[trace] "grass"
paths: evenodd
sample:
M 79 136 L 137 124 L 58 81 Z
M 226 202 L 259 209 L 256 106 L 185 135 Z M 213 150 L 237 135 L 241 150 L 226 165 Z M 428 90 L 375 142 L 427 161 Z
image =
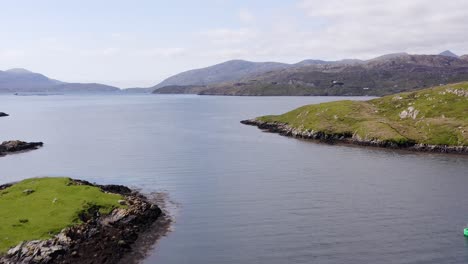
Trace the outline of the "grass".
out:
M 23 241 L 47 239 L 58 233 L 64 228 L 81 223 L 79 215 L 91 208 L 97 208 L 101 214 L 107 214 L 117 207 L 121 207 L 117 201 L 124 198 L 116 194 L 104 193 L 97 187 L 81 185 L 76 185 L 68 178 L 34 178 L 21 181 L 12 186 L 0 191 L 0 254 L 5 252 L 10 248 Z
M 257 118 L 262 121 L 285 123 L 299 130 L 318 131 L 330 134 L 350 134 L 361 139 L 386 141 L 403 145 L 409 142 L 435 145 L 468 146 L 468 82 L 460 83 L 442 86 L 406 93 L 402 93 L 366 101 L 340 101 L 304 106 L 284 114 L 273 116 L 265 116 Z M 405 117 L 405 110 L 408 114 Z

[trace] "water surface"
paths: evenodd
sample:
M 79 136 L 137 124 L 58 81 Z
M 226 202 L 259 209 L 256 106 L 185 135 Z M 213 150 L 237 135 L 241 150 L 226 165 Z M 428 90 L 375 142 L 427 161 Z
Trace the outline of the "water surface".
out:
M 175 230 L 160 241 L 144 263 L 269 263 L 402 263 L 468 263 L 468 241 L 462 236 L 462 228 L 468 221 L 468 158 L 454 155 L 425 154 L 366 148 L 311 143 L 262 132 L 254 127 L 242 125 L 238 121 L 260 115 L 284 112 L 305 104 L 341 99 L 337 97 L 246 97 L 148 96 L 142 95 L 108 96 L 91 95 L 87 96 L 0 96 L 0 110 L 12 115 L 0 120 L 0 140 L 15 139 L 46 142 L 40 150 L 0 158 L 0 184 L 35 176 L 70 176 L 104 184 L 109 183 L 125 184 L 148 191 L 167 191 L 177 204 Z

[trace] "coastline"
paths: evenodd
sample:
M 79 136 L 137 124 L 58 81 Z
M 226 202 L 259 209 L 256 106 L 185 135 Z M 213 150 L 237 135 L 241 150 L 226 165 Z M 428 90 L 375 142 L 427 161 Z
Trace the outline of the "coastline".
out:
M 419 152 L 447 153 L 468 155 L 468 146 L 454 146 L 421 144 L 416 142 L 406 142 L 403 144 L 399 144 L 390 141 L 370 140 L 360 138 L 350 133 L 328 133 L 321 131 L 306 131 L 294 128 L 285 123 L 271 122 L 266 122 L 255 119 L 241 120 L 240 123 L 246 125 L 255 126 L 260 129 L 267 132 L 276 133 L 283 136 L 303 139 L 307 140 L 324 142 L 329 143 L 338 143 L 351 144 L 361 146 L 367 146 L 383 148 L 405 150 Z
M 51 238 L 44 240 L 25 241 L 12 248 L 4 255 L 0 257 L 0 263 L 10 264 L 17 263 L 119 263 L 136 263 L 145 257 L 149 249 L 156 243 L 158 239 L 167 234 L 171 225 L 172 219 L 164 209 L 164 205 L 159 205 L 153 199 L 125 186 L 117 185 L 98 185 L 85 181 L 72 179 L 73 184 L 91 186 L 100 188 L 103 192 L 122 195 L 125 199 L 120 202 L 127 208 L 115 208 L 109 215 L 100 215 L 98 210 L 91 209 L 79 216 L 82 223 L 65 228 Z M 16 183 L 0 185 L 0 190 L 5 189 Z

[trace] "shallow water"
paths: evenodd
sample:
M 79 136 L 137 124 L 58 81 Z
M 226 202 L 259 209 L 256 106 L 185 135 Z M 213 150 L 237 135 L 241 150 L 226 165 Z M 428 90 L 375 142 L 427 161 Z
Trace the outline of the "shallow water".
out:
M 78 96 L 0 96 L 0 110 L 9 113 L 10 117 L 0 118 L 0 140 L 15 139 L 45 142 L 45 146 L 39 150 L 0 158 L 0 184 L 34 176 L 70 176 L 104 184 L 113 183 L 129 185 L 148 191 L 166 191 L 177 206 L 174 231 L 160 241 L 144 263 L 357 263 L 468 263 L 468 240 L 463 237 L 462 228 L 468 221 L 468 156 L 412 153 L 398 151 L 312 143 L 260 132 L 257 128 L 240 124 L 240 120 L 265 114 L 280 113 L 305 104 L 341 99 L 337 97 L 224 97 L 127 95 L 117 96 L 82 95 Z

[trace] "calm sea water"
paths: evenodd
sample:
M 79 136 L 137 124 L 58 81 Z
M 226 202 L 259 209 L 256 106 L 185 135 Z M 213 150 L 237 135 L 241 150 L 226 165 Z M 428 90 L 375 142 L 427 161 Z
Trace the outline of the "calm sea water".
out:
M 463 237 L 462 229 L 468 221 L 468 158 L 452 155 L 422 154 L 346 146 L 333 146 L 302 141 L 262 132 L 256 128 L 239 124 L 240 120 L 265 114 L 280 113 L 305 104 L 341 99 L 335 97 L 211 97 L 187 96 L 66 96 L 28 97 L 0 96 L 0 108 L 12 116 L 0 119 L 0 140 L 13 139 L 46 142 L 41 150 L 0 158 L 0 184 L 35 176 L 69 176 L 102 183 L 124 184 L 150 191 L 166 191 L 178 205 L 174 231 L 160 241 L 144 263 L 217 263 L 347 263 L 351 264 L 376 263 L 468 263 L 468 240 Z

